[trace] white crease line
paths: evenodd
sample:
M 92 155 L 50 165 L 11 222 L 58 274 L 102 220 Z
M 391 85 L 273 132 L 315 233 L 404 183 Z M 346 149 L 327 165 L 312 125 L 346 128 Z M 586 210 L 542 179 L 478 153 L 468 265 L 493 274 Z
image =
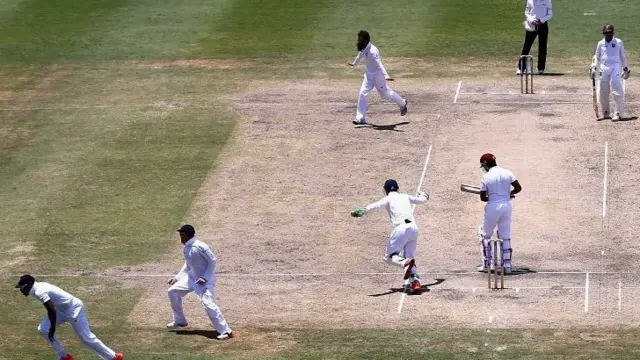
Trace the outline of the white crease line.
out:
M 459 94 L 464 95 L 515 95 L 520 96 L 524 94 L 511 92 L 462 92 Z M 591 93 L 579 93 L 557 92 L 549 92 L 543 91 L 538 95 L 565 95 L 570 96 L 581 95 L 588 96 L 586 95 L 591 95 Z
M 432 145 L 430 145 L 428 149 L 428 150 L 425 162 L 423 168 L 420 180 L 417 189 L 416 193 L 417 192 L 421 191 L 427 168 L 430 158 L 432 150 Z M 400 304 L 399 302 L 398 309 L 398 313 L 402 312 L 403 305 L 405 300 L 407 296 L 407 292 L 405 291 L 404 291 L 401 297 Z M 413 204 L 412 209 L 415 210 L 415 204 Z
M 584 311 L 585 313 L 588 312 L 589 291 L 589 274 L 587 271 L 585 278 L 585 284 L 584 288 L 585 292 L 584 307 Z
M 605 218 L 606 214 L 606 210 L 607 190 L 608 168 L 608 141 L 605 141 L 604 160 L 605 160 L 604 165 L 604 169 L 603 190 L 602 213 L 603 220 Z
M 618 283 L 618 311 L 621 311 L 622 301 L 622 284 L 620 280 Z
M 210 108 L 214 106 L 200 105 L 194 105 L 180 104 L 176 105 L 168 104 L 130 104 L 128 105 L 101 105 L 79 106 L 70 106 L 48 107 L 35 107 L 13 108 L 0 108 L 0 111 L 28 111 L 51 110 L 71 110 L 92 109 L 125 108 L 148 107 L 160 107 L 174 109 L 180 109 L 189 107 L 192 108 Z
M 471 105 L 494 104 L 506 105 L 513 104 L 537 104 L 560 105 L 577 105 L 592 104 L 592 102 L 580 101 L 468 101 L 464 102 L 459 102 L 456 104 L 465 105 Z M 626 102 L 626 104 L 640 104 L 640 101 L 633 101 L 631 102 Z
M 461 79 L 458 83 L 457 88 L 454 99 L 453 104 L 457 103 L 458 95 L 459 97 L 462 81 Z
M 345 273 L 230 273 L 222 271 L 216 273 L 217 276 L 226 277 L 332 277 L 348 275 L 361 276 L 396 276 L 402 274 L 401 272 L 375 272 Z M 135 272 L 131 274 L 96 274 L 92 273 L 76 274 L 31 274 L 34 276 L 42 277 L 61 278 L 70 277 L 68 278 L 81 277 L 105 278 L 166 277 L 176 276 L 173 274 L 143 274 Z M 527 274 L 524 276 L 531 277 L 537 275 L 582 275 L 587 274 L 614 275 L 633 275 L 640 276 L 640 272 L 619 272 L 615 271 L 609 272 L 600 272 L 592 271 L 588 272 L 580 271 L 541 271 Z M 418 273 L 422 276 L 457 276 L 482 275 L 482 272 L 472 271 L 474 272 L 464 272 Z M 0 275 L 0 278 L 18 278 L 23 274 L 15 274 L 13 275 Z

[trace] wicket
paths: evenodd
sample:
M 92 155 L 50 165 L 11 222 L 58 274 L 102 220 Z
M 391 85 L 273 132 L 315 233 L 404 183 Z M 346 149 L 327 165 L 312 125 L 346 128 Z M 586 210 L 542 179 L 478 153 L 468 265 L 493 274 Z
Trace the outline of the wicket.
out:
M 489 289 L 504 289 L 504 272 L 502 246 L 502 241 L 499 239 L 489 239 L 489 249 L 491 250 L 492 254 L 488 269 L 486 269 L 487 274 L 488 286 Z M 491 268 L 494 268 L 493 273 L 494 283 L 492 288 L 491 272 Z M 500 288 L 498 288 L 498 276 L 500 276 Z
M 533 77 L 534 71 L 533 69 L 534 65 L 533 56 L 529 55 L 522 55 L 519 62 L 520 66 L 521 88 L 521 94 L 533 94 Z

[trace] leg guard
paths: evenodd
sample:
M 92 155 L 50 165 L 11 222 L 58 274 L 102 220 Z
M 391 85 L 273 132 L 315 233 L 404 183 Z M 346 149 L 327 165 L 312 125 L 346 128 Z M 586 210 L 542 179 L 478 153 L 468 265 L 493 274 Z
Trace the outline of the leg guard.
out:
M 502 266 L 505 268 L 505 273 L 510 273 L 512 265 L 511 264 L 512 254 L 511 243 L 511 239 L 502 239 L 502 240 L 503 262 Z
M 483 243 L 484 264 L 485 269 L 490 269 L 494 268 L 492 249 L 489 239 L 483 239 Z

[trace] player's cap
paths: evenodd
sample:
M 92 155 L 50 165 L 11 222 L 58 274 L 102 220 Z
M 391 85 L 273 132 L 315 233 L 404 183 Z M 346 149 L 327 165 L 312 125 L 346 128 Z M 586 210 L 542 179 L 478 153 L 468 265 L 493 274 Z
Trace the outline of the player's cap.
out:
M 390 192 L 394 191 L 398 191 L 399 187 L 397 181 L 393 179 L 389 179 L 387 180 L 386 180 L 383 186 L 384 189 L 387 194 Z
M 490 153 L 486 153 L 482 155 L 480 159 L 480 163 L 484 163 L 492 161 L 495 161 L 496 159 L 494 155 Z
M 16 288 L 20 288 L 24 286 L 25 285 L 33 284 L 35 282 L 35 278 L 32 276 L 28 274 L 25 274 L 21 276 L 18 283 L 15 287 Z
M 184 234 L 190 237 L 193 237 L 195 234 L 195 230 L 193 226 L 191 225 L 186 224 L 177 229 L 177 232 Z

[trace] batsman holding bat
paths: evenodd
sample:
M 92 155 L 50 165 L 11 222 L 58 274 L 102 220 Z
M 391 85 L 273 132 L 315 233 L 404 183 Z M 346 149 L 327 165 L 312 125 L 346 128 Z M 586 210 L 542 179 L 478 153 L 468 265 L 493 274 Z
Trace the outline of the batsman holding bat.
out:
M 511 242 L 511 222 L 512 210 L 511 199 L 522 190 L 521 186 L 512 172 L 506 169 L 497 166 L 496 158 L 493 154 L 487 153 L 481 156 L 480 160 L 481 166 L 486 172 L 483 176 L 481 181 L 480 194 L 479 194 L 481 201 L 486 202 L 483 225 L 479 234 L 482 242 L 483 252 L 483 260 L 484 264 L 477 270 L 481 271 L 490 270 L 493 263 L 493 258 L 497 254 L 493 254 L 489 242 L 493 235 L 494 230 L 497 226 L 497 236 L 501 241 L 503 257 L 502 255 L 504 274 L 511 274 L 511 262 L 512 255 Z
M 404 268 L 404 276 L 405 286 L 411 285 L 411 291 L 415 293 L 421 291 L 421 286 L 417 272 L 414 259 L 418 236 L 418 230 L 413 213 L 415 204 L 421 204 L 427 201 L 429 197 L 427 193 L 419 191 L 418 196 L 414 196 L 407 194 L 398 192 L 398 185 L 395 180 L 390 179 L 385 182 L 383 187 L 386 194 L 384 198 L 363 208 L 359 208 L 351 212 L 352 217 L 360 217 L 369 211 L 386 208 L 393 226 L 385 252 L 384 260 L 394 265 Z
M 603 31 L 604 38 L 598 42 L 589 72 L 592 80 L 595 80 L 596 73 L 599 69 L 600 75 L 599 81 L 600 89 L 599 94 L 600 106 L 604 120 L 610 118 L 614 121 L 620 120 L 624 113 L 624 90 L 622 84 L 622 79 L 628 79 L 630 72 L 628 65 L 625 49 L 622 40 L 614 36 L 615 33 L 613 25 L 608 24 L 603 27 Z M 612 119 L 610 116 L 609 105 L 609 98 L 610 88 L 613 92 L 616 105 L 616 110 Z

